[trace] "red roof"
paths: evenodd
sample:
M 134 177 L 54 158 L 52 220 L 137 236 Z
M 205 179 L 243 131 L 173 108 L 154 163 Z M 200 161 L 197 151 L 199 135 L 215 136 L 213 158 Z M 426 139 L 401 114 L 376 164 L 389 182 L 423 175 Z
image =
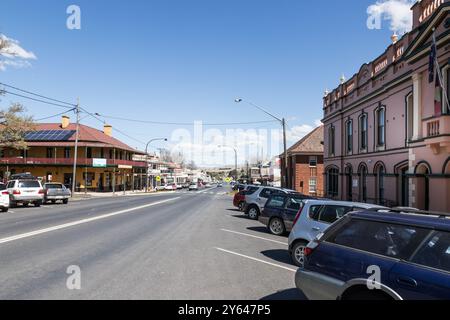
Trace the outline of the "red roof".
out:
M 116 139 L 107 135 L 102 131 L 85 125 L 79 124 L 79 139 L 80 145 L 93 146 L 113 147 L 116 148 L 137 153 L 145 154 L 139 151 Z M 76 130 L 76 124 L 71 124 L 66 128 L 63 129 L 60 123 L 40 123 L 35 126 L 35 131 L 52 130 Z M 31 146 L 36 145 L 60 145 L 62 146 L 68 143 L 66 142 L 30 142 L 32 141 L 26 143 Z M 66 141 L 75 142 L 76 137 L 76 133 Z

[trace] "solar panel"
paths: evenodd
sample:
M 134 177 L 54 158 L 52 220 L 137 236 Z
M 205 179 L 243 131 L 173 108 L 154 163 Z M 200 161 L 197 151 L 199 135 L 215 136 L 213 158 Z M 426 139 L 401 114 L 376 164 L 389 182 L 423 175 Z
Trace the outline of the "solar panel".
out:
M 25 140 L 28 141 L 66 141 L 75 134 L 76 130 L 41 130 L 43 131 L 28 132 L 25 136 Z

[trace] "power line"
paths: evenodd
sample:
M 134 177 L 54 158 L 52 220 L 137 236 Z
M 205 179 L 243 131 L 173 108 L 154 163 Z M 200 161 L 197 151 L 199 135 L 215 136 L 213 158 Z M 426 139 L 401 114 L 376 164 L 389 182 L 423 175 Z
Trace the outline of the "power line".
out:
M 46 101 L 19 94 L 10 92 L 5 90 L 1 90 L 0 92 L 16 96 L 27 99 L 42 103 L 46 104 L 60 107 L 68 109 L 72 109 L 72 107 L 67 106 L 59 104 Z
M 153 124 L 162 125 L 174 125 L 185 126 L 194 125 L 194 123 L 169 122 L 148 121 L 146 120 L 133 119 L 118 117 L 103 115 L 98 114 L 102 117 L 109 119 L 125 121 L 139 123 Z M 258 121 L 246 122 L 224 123 L 202 123 L 203 126 L 220 126 L 241 125 L 248 125 L 257 124 L 272 123 L 279 122 L 275 120 L 267 120 L 265 121 Z
M 73 111 L 77 108 L 73 108 L 73 109 L 63 112 L 49 116 L 44 118 L 37 119 L 34 121 L 41 121 L 51 119 L 56 117 L 61 116 L 67 113 L 68 112 Z
M 29 91 L 13 86 L 0 82 L 0 85 L 2 85 L 9 88 L 25 93 L 29 94 L 52 101 L 60 103 L 69 105 L 73 107 L 76 107 L 76 104 L 71 103 L 56 99 L 52 98 L 39 94 Z

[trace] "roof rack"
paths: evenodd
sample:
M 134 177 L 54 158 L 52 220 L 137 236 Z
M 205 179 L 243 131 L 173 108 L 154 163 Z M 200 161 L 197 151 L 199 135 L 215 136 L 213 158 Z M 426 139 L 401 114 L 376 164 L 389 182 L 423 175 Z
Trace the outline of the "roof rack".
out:
M 395 207 L 391 208 L 372 208 L 367 211 L 378 212 L 382 212 L 403 213 L 414 214 L 432 216 L 437 216 L 440 218 L 448 218 L 450 217 L 450 213 L 426 211 L 412 208 L 400 207 Z

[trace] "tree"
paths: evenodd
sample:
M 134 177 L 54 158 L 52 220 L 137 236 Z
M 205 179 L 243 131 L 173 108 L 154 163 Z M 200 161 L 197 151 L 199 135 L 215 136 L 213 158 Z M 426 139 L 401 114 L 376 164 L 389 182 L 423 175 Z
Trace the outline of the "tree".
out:
M 191 161 L 187 164 L 186 168 L 190 170 L 197 170 L 198 168 L 194 161 L 193 160 Z
M 8 147 L 18 149 L 26 149 L 27 147 L 25 140 L 26 133 L 35 130 L 35 126 L 32 117 L 24 115 L 25 110 L 26 111 L 24 107 L 20 104 L 14 103 L 6 110 L 0 110 L 0 147 Z

